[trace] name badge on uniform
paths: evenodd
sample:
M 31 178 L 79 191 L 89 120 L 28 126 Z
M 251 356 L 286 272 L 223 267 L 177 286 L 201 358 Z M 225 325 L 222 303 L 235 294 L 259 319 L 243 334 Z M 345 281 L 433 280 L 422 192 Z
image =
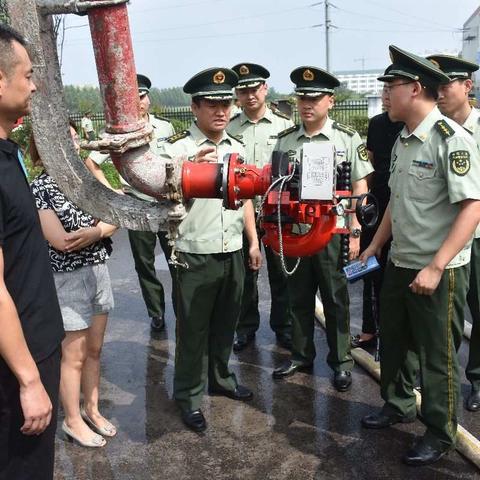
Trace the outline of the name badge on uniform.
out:
M 429 161 L 417 160 L 413 160 L 412 163 L 413 166 L 428 169 L 432 169 L 434 168 L 434 164 L 433 163 Z

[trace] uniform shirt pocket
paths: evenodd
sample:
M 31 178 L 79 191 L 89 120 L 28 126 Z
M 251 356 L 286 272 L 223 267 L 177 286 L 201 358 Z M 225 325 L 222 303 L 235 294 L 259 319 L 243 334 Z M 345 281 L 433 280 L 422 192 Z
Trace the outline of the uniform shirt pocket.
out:
M 432 202 L 437 198 L 444 183 L 441 178 L 436 175 L 437 171 L 436 165 L 427 161 L 420 161 L 414 160 L 411 165 L 408 172 L 408 178 L 407 182 L 408 188 L 408 194 L 409 198 L 421 202 Z

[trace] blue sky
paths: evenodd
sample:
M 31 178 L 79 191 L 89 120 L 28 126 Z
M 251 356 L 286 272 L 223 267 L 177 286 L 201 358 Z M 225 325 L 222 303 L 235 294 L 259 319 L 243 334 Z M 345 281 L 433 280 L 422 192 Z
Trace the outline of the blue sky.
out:
M 289 75 L 294 68 L 301 65 L 325 66 L 324 3 L 314 0 L 173 0 L 131 0 L 128 7 L 137 71 L 148 75 L 157 88 L 181 86 L 193 75 L 202 69 L 213 66 L 231 66 L 240 62 L 254 62 L 266 66 L 271 72 L 270 84 L 283 93 L 291 91 Z M 330 70 L 385 68 L 388 64 L 388 45 L 392 43 L 421 55 L 442 51 L 452 52 L 461 50 L 462 25 L 480 4 L 475 0 L 458 0 L 453 3 L 436 0 L 331 0 L 330 17 L 332 24 Z M 63 80 L 65 84 L 94 85 L 98 83 L 87 21 L 86 17 L 67 16 L 63 58 Z

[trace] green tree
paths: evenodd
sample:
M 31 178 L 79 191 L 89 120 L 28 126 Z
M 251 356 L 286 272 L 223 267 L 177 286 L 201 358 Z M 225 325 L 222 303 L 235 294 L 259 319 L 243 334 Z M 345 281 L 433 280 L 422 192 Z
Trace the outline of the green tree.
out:
M 173 106 L 186 106 L 190 105 L 191 101 L 190 96 L 184 93 L 182 87 L 172 87 L 163 89 L 159 89 L 155 87 L 150 90 L 150 94 L 149 94 L 152 106 L 152 107 L 157 108 Z
M 0 0 L 0 22 L 5 23 L 9 23 L 9 19 L 8 17 L 6 4 L 5 0 Z
M 341 86 L 335 89 L 335 100 L 338 104 L 347 100 L 358 100 L 364 98 L 364 94 L 359 94 L 341 85 Z
M 267 102 L 275 101 L 281 99 L 286 99 L 292 94 L 287 94 L 278 92 L 274 87 L 269 87 L 267 98 Z
M 71 113 L 82 113 L 88 110 L 94 112 L 103 112 L 103 108 L 99 88 L 91 86 L 78 86 L 66 85 L 64 88 L 65 97 L 67 108 Z

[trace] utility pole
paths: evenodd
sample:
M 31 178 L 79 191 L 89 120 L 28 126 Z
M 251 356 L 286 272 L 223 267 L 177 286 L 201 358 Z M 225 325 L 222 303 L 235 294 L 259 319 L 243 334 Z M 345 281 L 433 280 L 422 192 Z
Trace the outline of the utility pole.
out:
M 329 4 L 329 0 L 324 0 L 325 10 L 325 44 L 326 54 L 325 52 L 326 60 L 326 70 L 329 71 L 330 69 L 330 48 L 329 41 L 330 31 Z

